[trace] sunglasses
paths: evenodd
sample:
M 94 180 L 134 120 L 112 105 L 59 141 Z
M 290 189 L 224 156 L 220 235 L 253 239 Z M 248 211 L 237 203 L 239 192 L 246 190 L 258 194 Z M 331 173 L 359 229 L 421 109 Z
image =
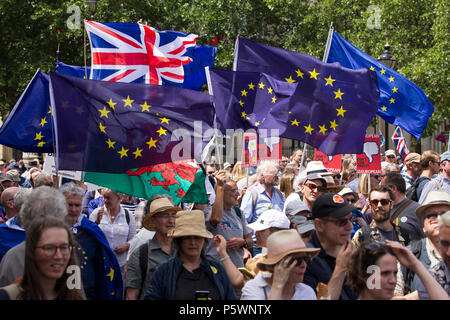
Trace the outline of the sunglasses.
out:
M 382 177 L 381 175 L 375 174 L 377 175 L 373 175 L 371 176 L 378 180 L 379 179 L 383 178 Z
M 429 219 L 436 220 L 438 219 L 438 216 L 440 216 L 445 213 L 447 212 L 445 211 L 441 211 L 443 212 L 432 212 L 425 215 L 425 219 Z
M 294 259 L 296 262 L 296 266 L 300 266 L 303 262 L 303 261 L 307 264 L 311 262 L 312 260 L 313 259 L 309 256 L 303 256 L 301 257 L 295 257 Z
M 334 178 L 340 179 L 341 177 L 341 175 L 339 174 L 335 174 L 337 175 L 333 175 L 333 179 Z
M 372 199 L 374 200 L 370 200 L 370 205 L 374 206 L 372 207 L 377 207 L 379 202 L 383 206 L 385 206 L 391 203 L 391 200 L 387 199 L 380 199 L 382 200 Z
M 306 186 L 313 191 L 317 189 L 320 192 L 322 192 L 326 191 L 326 188 L 322 186 L 318 186 L 314 184 L 308 183 L 304 185 Z
M 342 227 L 346 226 L 349 222 L 352 223 L 353 219 L 353 215 L 352 217 L 344 219 L 330 220 L 332 219 L 326 218 L 322 218 L 322 220 L 329 222 L 331 222 L 338 226 L 338 227 Z

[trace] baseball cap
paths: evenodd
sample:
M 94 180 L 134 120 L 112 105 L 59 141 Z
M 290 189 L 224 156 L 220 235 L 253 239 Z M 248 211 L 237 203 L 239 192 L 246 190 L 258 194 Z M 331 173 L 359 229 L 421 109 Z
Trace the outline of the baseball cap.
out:
M 286 215 L 282 212 L 274 209 L 269 209 L 261 214 L 257 220 L 257 221 L 247 225 L 247 227 L 255 231 L 261 231 L 269 228 L 274 227 L 282 229 L 289 229 L 290 225 L 290 222 Z
M 295 223 L 297 226 L 297 231 L 301 234 L 302 234 L 315 229 L 314 225 L 312 221 L 307 219 L 306 217 L 297 215 L 298 216 L 292 216 L 290 219 L 290 221 Z
M 323 181 L 323 187 L 327 187 L 327 179 L 325 177 L 318 173 L 313 173 L 311 174 L 307 174 L 302 183 L 304 184 L 305 183 L 309 180 L 314 180 L 319 179 Z
M 442 162 L 446 160 L 450 160 L 450 151 L 445 151 L 440 157 L 440 162 Z
M 322 193 L 316 200 L 313 205 L 312 210 L 312 217 L 315 218 L 334 217 L 339 218 L 344 216 L 348 214 L 357 208 L 353 206 L 348 204 L 347 200 L 346 200 L 340 195 L 332 193 Z
M 288 215 L 293 216 L 300 212 L 304 211 L 308 211 L 310 213 L 311 211 L 307 205 L 303 202 L 299 201 L 290 201 L 287 205 L 285 209 L 285 214 Z
M 395 156 L 395 151 L 391 149 L 390 149 L 385 152 L 385 156 L 387 156 L 391 155 Z
M 407 157 L 406 155 L 405 162 L 405 164 L 414 163 L 419 163 L 420 165 L 420 155 L 417 153 L 409 153 Z

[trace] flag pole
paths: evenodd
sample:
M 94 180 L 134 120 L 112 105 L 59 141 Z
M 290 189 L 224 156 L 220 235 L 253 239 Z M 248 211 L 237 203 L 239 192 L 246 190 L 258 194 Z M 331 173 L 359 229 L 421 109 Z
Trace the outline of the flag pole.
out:
M 215 136 L 216 150 L 216 154 L 218 159 L 219 165 L 219 170 L 222 170 L 221 156 L 220 154 L 218 142 L 217 136 Z
M 330 27 L 326 44 L 323 58 L 323 62 L 326 62 L 328 58 L 330 49 L 331 47 L 333 33 L 334 31 L 333 22 L 331 22 Z
M 84 22 L 84 58 L 85 74 L 85 79 L 88 79 L 87 74 L 87 70 L 86 53 L 86 31 L 85 20 Z

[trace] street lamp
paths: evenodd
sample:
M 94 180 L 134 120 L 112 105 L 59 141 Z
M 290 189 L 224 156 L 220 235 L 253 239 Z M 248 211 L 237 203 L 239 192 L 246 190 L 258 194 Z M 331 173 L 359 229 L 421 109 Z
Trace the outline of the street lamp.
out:
M 394 55 L 391 54 L 390 50 L 391 46 L 387 43 L 384 48 L 384 52 L 379 56 L 377 60 L 382 63 L 388 67 L 392 69 L 394 68 L 396 63 L 396 59 Z
M 97 4 L 99 0 L 86 0 L 84 1 L 88 4 L 89 12 L 91 16 L 91 17 L 95 15 L 97 7 Z
M 377 60 L 382 63 L 388 67 L 392 69 L 395 67 L 396 63 L 396 59 L 394 55 L 390 52 L 391 47 L 387 42 L 384 48 L 384 52 L 379 56 Z M 389 149 L 388 142 L 389 144 L 389 129 L 388 124 L 385 120 L 385 138 L 386 150 Z

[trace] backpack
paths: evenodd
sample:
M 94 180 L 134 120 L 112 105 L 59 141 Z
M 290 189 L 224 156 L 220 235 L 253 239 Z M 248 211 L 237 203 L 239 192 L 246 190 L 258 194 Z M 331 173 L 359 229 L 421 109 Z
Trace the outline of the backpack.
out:
M 139 252 L 139 264 L 141 272 L 141 290 L 145 290 L 144 286 L 145 278 L 146 280 L 148 261 L 148 242 L 146 242 L 138 248 Z
M 418 202 L 419 198 L 417 194 L 417 189 L 422 182 L 426 180 L 429 181 L 430 179 L 430 178 L 423 176 L 422 176 L 417 179 L 414 182 L 411 186 L 406 192 L 405 194 L 407 198 L 412 200 Z

